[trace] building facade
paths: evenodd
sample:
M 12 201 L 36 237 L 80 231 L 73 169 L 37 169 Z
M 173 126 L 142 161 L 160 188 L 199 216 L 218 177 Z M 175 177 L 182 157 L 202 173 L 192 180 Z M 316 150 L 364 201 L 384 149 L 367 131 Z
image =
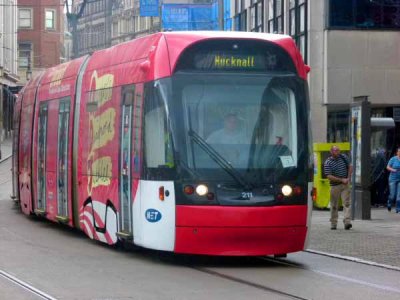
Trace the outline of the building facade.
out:
M 18 79 L 17 70 L 17 0 L 0 0 L 0 117 L 0 138 L 2 139 L 5 135 L 9 135 L 12 128 L 11 118 L 12 116 L 17 83 Z
M 204 19 L 197 21 L 192 19 L 201 18 L 209 18 L 209 16 L 204 14 L 205 10 L 209 9 L 210 5 L 217 2 L 217 0 L 166 0 L 155 2 L 157 6 L 152 8 L 152 13 L 148 13 L 148 7 L 144 8 L 140 6 L 141 0 L 100 0 L 95 2 L 86 4 L 83 15 L 79 20 L 78 30 L 79 32 L 79 51 L 78 56 L 90 53 L 98 49 L 104 48 L 145 35 L 164 30 L 185 30 L 181 28 L 189 28 L 198 27 L 204 23 Z M 163 28 L 162 17 L 166 11 L 169 15 L 164 18 L 169 20 L 168 24 L 174 23 L 175 28 Z M 75 7 L 75 11 L 79 11 L 79 7 L 84 1 L 80 0 Z M 223 0 L 228 3 L 228 0 Z
M 59 0 L 18 0 L 18 72 L 20 79 L 20 84 L 23 85 L 33 76 L 42 70 L 60 63 L 63 49 L 64 29 L 63 1 Z
M 314 142 L 340 142 L 349 140 L 350 104 L 354 97 L 367 95 L 372 107 L 372 116 L 395 117 L 400 113 L 400 0 L 234 0 L 231 5 L 234 30 L 258 31 L 289 34 L 294 38 L 306 61 L 311 66 L 309 81 Z M 396 118 L 396 131 L 389 137 L 384 133 L 373 137 L 372 148 L 379 147 L 386 143 L 386 148 L 395 147 L 400 141 L 400 119 Z
M 114 2 L 112 13 L 112 43 L 113 45 L 139 37 L 148 34 L 160 31 L 161 30 L 159 17 L 140 17 L 140 0 L 119 0 Z
M 73 56 L 79 57 L 93 52 L 100 49 L 106 48 L 111 46 L 111 35 L 112 13 L 113 5 L 115 1 L 113 0 L 99 0 L 97 1 L 86 1 L 82 16 L 78 20 L 77 33 L 78 37 L 77 38 L 78 44 L 77 55 Z M 80 6 L 83 5 L 83 0 L 75 1 L 75 6 L 72 10 L 76 13 L 80 10 Z

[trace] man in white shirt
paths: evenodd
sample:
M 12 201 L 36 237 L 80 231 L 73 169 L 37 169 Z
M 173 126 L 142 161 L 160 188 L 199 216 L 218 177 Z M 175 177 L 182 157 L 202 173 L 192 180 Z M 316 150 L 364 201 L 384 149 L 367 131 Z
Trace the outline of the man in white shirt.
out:
M 232 113 L 228 113 L 224 118 L 224 127 L 214 132 L 209 135 L 206 141 L 211 144 L 242 144 L 246 143 L 246 139 L 244 131 L 240 128 L 239 124 L 239 120 L 236 114 Z

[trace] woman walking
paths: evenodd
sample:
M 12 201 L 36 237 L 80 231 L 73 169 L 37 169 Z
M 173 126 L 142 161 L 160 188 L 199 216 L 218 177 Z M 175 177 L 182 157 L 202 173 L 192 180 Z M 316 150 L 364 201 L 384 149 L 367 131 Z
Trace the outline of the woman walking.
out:
M 397 154 L 390 159 L 387 166 L 387 170 L 390 172 L 389 179 L 389 190 L 390 192 L 388 200 L 387 207 L 388 211 L 391 211 L 392 204 L 396 201 L 396 213 L 400 213 L 400 147 L 398 148 L 397 149 Z

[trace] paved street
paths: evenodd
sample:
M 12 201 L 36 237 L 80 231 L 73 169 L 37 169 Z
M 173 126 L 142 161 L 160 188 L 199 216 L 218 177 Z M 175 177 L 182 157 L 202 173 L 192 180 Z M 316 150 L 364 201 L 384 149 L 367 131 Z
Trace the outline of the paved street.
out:
M 400 215 L 393 212 L 389 212 L 384 208 L 373 208 L 371 214 L 371 220 L 357 220 L 353 221 L 353 227 L 350 231 L 345 231 L 340 219 L 338 230 L 334 231 L 330 230 L 329 215 L 329 211 L 314 211 L 312 220 L 311 239 L 309 247 L 311 249 L 345 256 L 349 256 L 382 264 L 400 267 L 400 261 L 399 257 L 400 249 Z M 342 211 L 338 214 L 342 218 Z

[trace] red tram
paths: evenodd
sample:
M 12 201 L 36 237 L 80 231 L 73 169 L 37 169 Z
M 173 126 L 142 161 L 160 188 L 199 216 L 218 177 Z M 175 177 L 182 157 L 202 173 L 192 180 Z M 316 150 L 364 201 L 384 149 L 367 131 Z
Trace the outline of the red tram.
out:
M 25 86 L 16 104 L 13 173 L 14 190 L 24 213 L 38 215 L 50 220 L 81 229 L 91 238 L 110 244 L 122 241 L 147 248 L 184 253 L 218 255 L 279 255 L 302 250 L 305 246 L 311 207 L 309 199 L 311 160 L 308 89 L 306 79 L 308 69 L 292 39 L 287 36 L 255 33 L 221 32 L 164 32 L 136 39 L 48 69 Z

